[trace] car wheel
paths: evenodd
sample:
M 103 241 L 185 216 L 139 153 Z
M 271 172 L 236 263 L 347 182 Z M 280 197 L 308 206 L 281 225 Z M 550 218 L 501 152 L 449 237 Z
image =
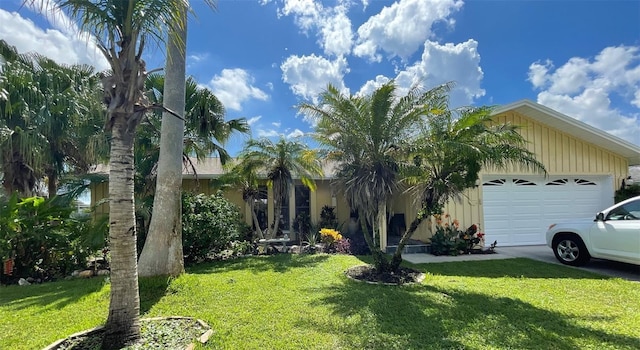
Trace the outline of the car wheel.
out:
M 553 250 L 556 257 L 563 264 L 574 266 L 580 266 L 585 264 L 590 260 L 590 256 L 582 240 L 578 237 L 574 235 L 568 235 L 561 235 L 554 239 L 553 244 Z

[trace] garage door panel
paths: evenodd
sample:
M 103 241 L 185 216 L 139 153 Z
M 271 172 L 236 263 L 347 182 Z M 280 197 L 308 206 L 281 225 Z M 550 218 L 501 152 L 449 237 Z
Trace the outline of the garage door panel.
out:
M 524 176 L 513 177 L 502 175 L 496 178 L 483 181 L 483 202 L 485 231 L 487 244 L 497 240 L 500 246 L 519 245 L 544 244 L 545 240 L 544 234 L 550 224 L 572 218 L 594 216 L 596 211 L 609 205 L 606 199 L 611 192 L 610 183 L 606 187 L 607 177 L 602 177 L 598 179 L 577 176 L 569 177 L 548 178 L 532 176 L 528 177 Z

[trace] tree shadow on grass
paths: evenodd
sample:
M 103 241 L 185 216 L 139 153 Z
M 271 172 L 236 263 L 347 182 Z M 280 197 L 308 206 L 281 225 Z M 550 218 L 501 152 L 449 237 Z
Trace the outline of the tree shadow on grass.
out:
M 329 325 L 308 317 L 301 318 L 300 325 L 332 334 L 341 332 L 345 348 L 388 349 L 460 349 L 464 348 L 531 349 L 547 348 L 560 349 L 577 349 L 584 340 L 593 344 L 601 344 L 602 348 L 637 349 L 638 338 L 606 332 L 580 325 L 567 315 L 539 308 L 522 301 L 505 297 L 499 297 L 453 289 L 445 289 L 427 285 L 403 286 L 378 286 L 345 280 L 342 284 L 319 288 L 315 291 L 324 296 L 313 303 L 313 307 L 327 307 L 344 319 L 351 320 L 340 326 Z
M 165 296 L 173 280 L 173 277 L 161 276 L 155 277 L 139 277 L 139 283 L 140 311 L 141 315 L 147 312 L 161 299 Z
M 228 272 L 238 270 L 248 270 L 257 273 L 268 271 L 274 271 L 283 273 L 295 268 L 311 267 L 325 262 L 331 256 L 326 254 L 278 254 L 269 256 L 250 256 L 234 259 L 200 264 L 188 268 L 188 273 L 195 274 L 207 274 L 219 272 Z
M 26 286 L 10 285 L 12 286 L 2 287 L 0 294 L 0 305 L 9 309 L 24 309 L 34 306 L 48 308 L 61 309 L 92 293 L 100 291 L 107 282 L 103 277 L 95 277 L 88 279 L 76 279 L 68 281 L 49 282 L 41 284 Z
M 475 277 L 503 277 L 526 278 L 543 278 L 547 279 L 552 278 L 589 279 L 603 280 L 610 279 L 611 277 L 579 269 L 534 260 L 525 258 L 511 258 L 507 259 L 450 262 L 434 263 L 414 264 L 406 263 L 406 266 L 414 268 L 436 275 Z
M 34 307 L 61 309 L 76 302 L 89 294 L 99 292 L 108 283 L 105 278 L 96 277 L 89 279 L 77 279 L 69 281 L 61 281 L 28 286 L 13 286 L 3 287 L 0 293 L 0 303 L 4 308 L 17 310 Z M 165 277 L 152 277 L 150 278 L 139 278 L 140 307 L 142 313 L 147 311 L 164 296 L 171 282 L 171 278 Z M 108 292 L 106 296 L 108 299 Z

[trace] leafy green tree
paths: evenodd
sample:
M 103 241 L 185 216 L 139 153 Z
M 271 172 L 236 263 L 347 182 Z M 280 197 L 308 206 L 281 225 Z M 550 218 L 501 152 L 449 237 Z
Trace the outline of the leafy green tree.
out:
M 86 172 L 91 164 L 95 164 L 97 160 L 105 157 L 108 149 L 107 140 L 100 125 L 104 119 L 104 112 L 100 100 L 99 78 L 94 73 L 92 67 L 84 65 L 67 65 L 59 64 L 44 56 L 35 53 L 19 54 L 15 48 L 0 39 L 0 59 L 6 63 L 0 68 L 3 78 L 0 82 L 0 91 L 7 92 L 0 95 L 0 163 L 4 176 L 3 183 L 5 190 L 9 193 L 17 191 L 22 197 L 32 195 L 45 176 L 49 195 L 53 197 L 57 192 L 60 179 L 65 174 L 77 174 Z
M 283 201 L 289 192 L 295 178 L 299 178 L 303 184 L 313 191 L 316 187 L 313 176 L 323 176 L 322 167 L 316 151 L 310 149 L 304 144 L 296 140 L 288 140 L 282 137 L 276 143 L 266 138 L 248 140 L 238 158 L 243 169 L 250 169 L 258 174 L 265 174 L 267 181 L 267 186 L 273 189 L 274 207 L 274 218 L 272 230 L 266 234 L 269 239 L 275 237 L 279 229 Z
M 147 40 L 164 42 L 166 33 L 176 35 L 185 25 L 184 10 L 189 6 L 185 0 L 61 0 L 56 4 L 72 18 L 76 20 L 80 30 L 92 34 L 100 50 L 110 65 L 110 70 L 102 76 L 101 81 L 104 89 L 103 102 L 106 106 L 106 117 L 105 130 L 110 133 L 109 182 L 110 206 L 110 225 L 109 238 L 111 253 L 111 298 L 102 346 L 105 349 L 118 349 L 138 340 L 140 334 L 136 242 L 136 229 L 134 211 L 134 143 L 136 130 L 144 115 L 151 109 L 162 107 L 152 103 L 145 94 L 144 84 L 148 74 L 146 64 L 142 58 Z M 48 3 L 28 0 L 44 9 Z
M 535 154 L 527 150 L 525 140 L 518 132 L 517 126 L 497 123 L 492 120 L 492 109 L 488 107 L 465 107 L 454 111 L 446 110 L 431 115 L 425 128 L 419 132 L 409 151 L 410 166 L 406 167 L 404 179 L 419 201 L 420 209 L 401 239 L 391 261 L 391 270 L 397 269 L 402 261 L 401 253 L 403 248 L 424 219 L 434 214 L 440 214 L 447 201 L 460 198 L 465 190 L 476 187 L 481 169 L 520 169 L 529 171 L 546 173 L 544 165 L 535 158 Z

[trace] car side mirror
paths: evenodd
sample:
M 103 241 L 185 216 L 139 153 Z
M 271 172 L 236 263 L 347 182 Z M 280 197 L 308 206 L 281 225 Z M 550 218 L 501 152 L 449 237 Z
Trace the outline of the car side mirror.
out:
M 601 212 L 597 214 L 595 220 L 593 221 L 604 221 L 604 213 Z

